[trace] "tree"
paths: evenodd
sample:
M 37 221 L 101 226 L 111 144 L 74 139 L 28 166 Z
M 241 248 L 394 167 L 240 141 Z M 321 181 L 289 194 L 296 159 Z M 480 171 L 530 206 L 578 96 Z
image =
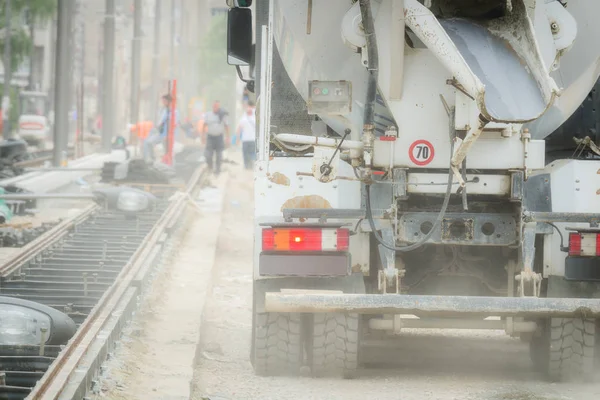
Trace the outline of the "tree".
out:
M 32 42 L 33 38 L 31 34 L 35 23 L 38 23 L 52 18 L 56 11 L 57 5 L 57 0 L 11 0 L 11 14 L 12 18 L 11 35 L 11 69 L 15 70 L 27 57 L 31 57 L 33 49 Z M 5 29 L 6 22 L 5 13 L 6 1 L 2 1 L 0 8 L 0 30 Z M 26 25 L 18 24 L 19 18 L 17 18 L 27 12 L 27 20 Z M 0 39 L 0 56 L 3 55 L 5 40 L 4 35 Z
M 11 47 L 11 70 L 16 70 L 23 61 L 27 58 L 33 59 L 33 36 L 35 23 L 45 21 L 53 17 L 57 7 L 57 0 L 11 0 L 11 17 L 12 15 L 10 41 Z M 14 127 L 18 119 L 18 107 L 16 107 L 18 100 L 18 94 L 14 87 L 10 89 L 10 98 L 12 106 L 10 110 L 10 117 L 11 125 Z M 0 32 L 6 28 L 6 22 L 5 13 L 6 1 L 2 1 L 0 7 Z M 4 64 L 3 58 L 5 42 L 5 35 L 0 36 L 0 58 Z M 18 21 L 22 21 L 21 17 L 25 12 L 27 16 L 27 25 L 18 24 Z M 0 88 L 0 99 L 4 91 L 4 88 Z

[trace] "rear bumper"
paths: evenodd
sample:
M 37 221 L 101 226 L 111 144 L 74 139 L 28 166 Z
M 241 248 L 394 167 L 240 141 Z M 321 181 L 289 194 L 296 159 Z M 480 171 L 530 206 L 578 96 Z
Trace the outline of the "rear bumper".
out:
M 259 259 L 259 274 L 262 276 L 295 276 L 300 277 L 323 276 L 345 276 L 350 274 L 350 262 L 348 253 L 326 253 L 299 255 L 300 254 L 277 254 L 261 253 Z
M 577 316 L 600 317 L 600 299 L 550 298 L 515 297 L 511 298 L 497 297 L 443 296 L 400 295 L 394 294 L 306 294 L 267 292 L 265 296 L 265 311 L 270 312 L 303 313 L 315 313 L 348 312 L 364 314 L 413 314 L 419 316 L 477 316 L 485 317 L 489 316 L 536 317 L 566 317 Z

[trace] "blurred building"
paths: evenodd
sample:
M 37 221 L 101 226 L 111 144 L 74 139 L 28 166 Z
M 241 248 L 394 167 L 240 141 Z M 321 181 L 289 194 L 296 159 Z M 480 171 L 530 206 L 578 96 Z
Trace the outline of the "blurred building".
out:
M 169 80 L 178 78 L 180 111 L 185 115 L 193 100 L 202 95 L 198 67 L 202 39 L 208 28 L 212 17 L 226 13 L 228 9 L 225 0 L 142 0 L 143 7 L 142 30 L 143 34 L 140 85 L 140 119 L 154 119 L 160 95 L 167 92 Z M 83 70 L 78 73 L 83 80 L 84 124 L 87 130 L 101 112 L 102 86 L 103 73 L 105 0 L 79 0 L 79 21 L 73 21 L 73 33 L 79 35 L 80 43 L 73 36 L 71 44 L 78 43 L 71 56 L 77 59 L 74 66 Z M 117 114 L 115 119 L 116 129 L 125 130 L 129 119 L 129 102 L 133 30 L 134 0 L 116 0 L 115 77 L 116 90 L 115 109 Z M 30 86 L 34 90 L 48 93 L 52 105 L 56 44 L 56 17 L 48 22 L 35 24 L 33 58 L 22 63 L 18 70 L 13 72 L 13 84 L 23 88 Z M 158 96 L 152 99 L 152 71 L 154 44 L 155 1 L 160 3 L 159 71 Z M 75 83 L 80 78 L 75 76 L 72 91 L 72 108 L 75 108 L 78 92 Z M 0 62 L 0 80 L 2 77 L 2 67 Z

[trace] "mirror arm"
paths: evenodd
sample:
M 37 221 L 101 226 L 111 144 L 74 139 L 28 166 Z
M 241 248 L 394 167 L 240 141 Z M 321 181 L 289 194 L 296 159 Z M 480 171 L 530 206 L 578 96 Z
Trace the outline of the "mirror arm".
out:
M 243 76 L 240 66 L 236 65 L 236 69 L 239 79 L 245 83 L 246 83 L 246 87 L 250 92 L 254 93 L 254 85 L 255 81 L 252 79 L 245 79 Z
M 239 79 L 245 83 L 247 83 L 251 81 L 252 80 L 245 79 L 243 76 L 243 74 L 239 65 L 235 65 L 236 69 Z

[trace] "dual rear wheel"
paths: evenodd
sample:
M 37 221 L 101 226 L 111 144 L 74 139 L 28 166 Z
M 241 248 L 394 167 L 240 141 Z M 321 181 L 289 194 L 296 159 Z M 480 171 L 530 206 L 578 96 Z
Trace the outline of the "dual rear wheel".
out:
M 540 336 L 532 339 L 530 343 L 530 354 L 536 369 L 546 374 L 552 381 L 563 382 L 586 382 L 597 381 L 599 377 L 600 361 L 600 322 L 594 319 L 577 317 L 579 318 L 552 318 L 547 320 Z
M 253 338 L 251 359 L 256 373 L 263 376 L 282 375 L 294 375 L 300 373 L 301 369 L 309 368 L 313 376 L 339 376 L 347 378 L 352 378 L 358 366 L 358 357 L 360 330 L 359 314 L 330 313 L 316 314 L 260 313 L 255 313 L 253 317 Z

